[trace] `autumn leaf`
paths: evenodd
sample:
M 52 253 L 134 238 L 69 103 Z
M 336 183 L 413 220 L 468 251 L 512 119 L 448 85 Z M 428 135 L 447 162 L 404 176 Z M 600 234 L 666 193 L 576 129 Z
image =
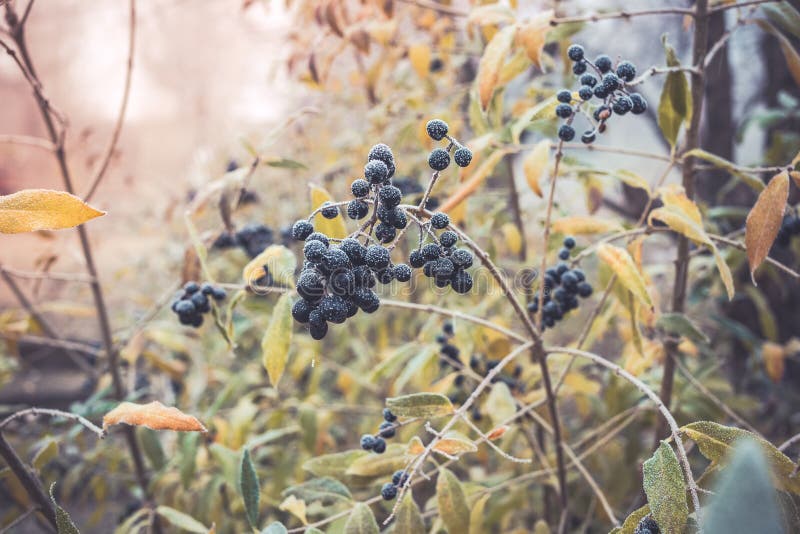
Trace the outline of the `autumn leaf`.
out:
M 688 82 L 683 72 L 672 72 L 667 75 L 662 91 L 658 108 L 657 118 L 659 126 L 670 145 L 674 147 L 682 124 L 690 122 L 692 106 L 691 101 L 691 95 Z M 666 62 L 669 67 L 680 66 L 675 50 L 667 43 L 665 35 L 662 39 L 667 58 Z
M 547 167 L 549 158 L 550 142 L 548 139 L 544 139 L 535 145 L 533 149 L 527 154 L 523 160 L 523 168 L 526 180 L 531 190 L 539 197 L 543 197 L 540 181 Z
M 762 348 L 762 356 L 765 368 L 767 374 L 774 383 L 779 383 L 782 379 L 784 374 L 786 353 L 783 346 L 772 342 L 765 342 Z
M 501 438 L 510 428 L 508 425 L 503 425 L 496 427 L 489 431 L 486 435 L 487 439 L 491 441 L 494 441 Z
M 485 112 L 493 94 L 500 76 L 500 72 L 505 59 L 511 49 L 517 28 L 513 24 L 505 27 L 496 33 L 485 49 L 478 66 L 477 83 L 479 97 L 480 99 L 481 109 Z
M 450 456 L 457 456 L 464 453 L 477 451 L 477 447 L 474 442 L 460 434 L 455 432 L 450 432 L 441 438 L 434 446 L 432 450 Z
M 517 36 L 518 42 L 525 51 L 530 60 L 539 70 L 543 70 L 541 60 L 541 58 L 548 33 L 551 28 L 549 21 L 553 16 L 553 11 L 549 10 L 539 14 L 532 20 L 520 26 Z
M 167 407 L 157 401 L 143 405 L 130 402 L 123 402 L 106 414 L 103 418 L 103 429 L 106 430 L 110 426 L 122 423 L 135 426 L 143 426 L 155 430 L 168 430 L 192 432 L 207 432 L 207 430 L 199 420 L 193 416 L 185 414 L 174 407 Z
M 261 343 L 263 364 L 268 373 L 271 384 L 276 387 L 285 369 L 288 359 L 292 336 L 292 319 L 291 315 L 292 301 L 287 293 L 280 297 L 273 310 L 270 322 L 263 336 Z
M 419 77 L 424 79 L 428 76 L 431 57 L 431 51 L 427 44 L 414 44 L 409 47 L 408 52 L 409 61 Z
M 28 189 L 0 197 L 0 233 L 12 234 L 45 230 L 54 230 L 70 228 L 77 226 L 99 216 L 105 215 L 105 212 L 97 210 L 84 202 L 79 198 L 67 192 L 41 189 Z
M 588 235 L 622 230 L 622 226 L 616 222 L 608 219 L 589 216 L 570 216 L 555 220 L 552 225 L 552 231 L 558 233 L 576 235 Z
M 245 284 L 252 287 L 258 280 L 268 275 L 271 279 L 270 283 L 274 282 L 285 287 L 294 287 L 293 279 L 296 266 L 296 257 L 289 249 L 281 245 L 270 245 L 255 258 L 248 263 L 243 270 L 242 276 Z
M 319 212 L 315 217 L 313 222 L 315 230 L 333 238 L 340 239 L 346 237 L 347 231 L 343 217 L 340 212 L 334 219 L 326 219 Z M 310 190 L 312 210 L 317 210 L 325 201 L 332 201 L 331 195 L 323 188 L 315 185 L 311 185 Z
M 598 257 L 610 267 L 617 276 L 622 285 L 632 293 L 636 299 L 649 308 L 653 308 L 653 304 L 649 294 L 646 289 L 644 280 L 636 265 L 627 250 L 605 243 L 598 245 Z
M 789 189 L 789 177 L 787 172 L 782 172 L 773 177 L 766 188 L 761 192 L 755 204 L 748 215 L 746 221 L 745 244 L 751 277 L 755 286 L 754 272 L 767 256 L 776 238 L 782 223 L 784 208 L 787 201 Z

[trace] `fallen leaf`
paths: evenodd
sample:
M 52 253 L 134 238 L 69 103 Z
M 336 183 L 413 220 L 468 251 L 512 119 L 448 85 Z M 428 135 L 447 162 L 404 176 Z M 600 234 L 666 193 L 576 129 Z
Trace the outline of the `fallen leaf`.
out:
M 103 421 L 103 429 L 106 430 L 110 426 L 122 423 L 135 426 L 143 426 L 156 430 L 193 431 L 204 432 L 208 431 L 196 417 L 185 414 L 174 407 L 167 407 L 157 401 L 144 405 L 127 402 L 123 402 L 104 416 Z
M 53 230 L 71 228 L 79 225 L 99 216 L 105 215 L 105 212 L 95 209 L 79 198 L 66 192 L 41 189 L 28 189 L 0 197 L 0 233 L 10 234 L 46 230 Z

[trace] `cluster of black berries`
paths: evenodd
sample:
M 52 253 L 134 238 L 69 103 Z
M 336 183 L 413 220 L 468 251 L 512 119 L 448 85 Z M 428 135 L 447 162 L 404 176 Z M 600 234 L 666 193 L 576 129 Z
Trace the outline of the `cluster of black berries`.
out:
M 383 413 L 384 420 L 380 425 L 378 431 L 375 435 L 371 434 L 366 434 L 361 437 L 360 444 L 362 449 L 381 454 L 386 450 L 386 439 L 393 438 L 399 425 L 397 422 L 397 416 L 392 413 L 388 408 L 384 408 Z
M 212 244 L 212 248 L 221 249 L 240 247 L 252 258 L 254 258 L 270 245 L 274 243 L 274 233 L 272 229 L 262 224 L 249 224 L 234 233 L 224 232 L 220 234 Z
M 434 148 L 429 155 L 428 160 L 429 166 L 437 172 L 445 170 L 450 165 L 450 151 L 454 149 L 453 156 L 453 160 L 459 167 L 467 167 L 471 162 L 473 155 L 470 149 L 462 145 L 454 138 L 448 135 L 448 124 L 440 119 L 433 119 L 428 122 L 426 126 L 427 133 L 433 140 L 440 141 L 445 138 L 449 143 L 447 148 Z
M 584 273 L 578 268 L 570 270 L 568 265 L 563 261 L 546 270 L 543 281 L 543 291 L 541 299 L 538 291 L 528 305 L 528 309 L 533 315 L 538 312 L 541 300 L 542 312 L 542 329 L 551 328 L 568 312 L 579 307 L 578 297 L 587 298 L 592 294 L 593 288 L 585 279 Z M 574 238 L 568 237 L 564 239 L 563 246 L 558 255 L 560 260 L 569 260 L 571 250 L 576 246 Z
M 463 294 L 467 293 L 473 288 L 473 280 L 471 274 L 465 270 L 473 265 L 473 256 L 469 250 L 455 247 L 460 237 L 454 232 L 446 229 L 450 223 L 449 218 L 445 213 L 437 212 L 431 216 L 429 223 L 431 230 L 446 230 L 436 237 L 436 242 L 425 243 L 421 242 L 419 248 L 411 252 L 409 256 L 409 264 L 415 268 L 422 268 L 425 276 L 433 279 L 436 286 L 442 288 L 451 286 L 456 293 Z
M 396 498 L 399 488 L 403 487 L 407 483 L 409 476 L 405 470 L 399 470 L 392 474 L 391 482 L 388 482 L 383 485 L 381 489 L 381 495 L 383 499 L 388 501 Z
M 582 133 L 581 142 L 588 144 L 594 142 L 597 134 L 605 131 L 607 121 L 612 114 L 623 115 L 628 113 L 641 114 L 647 110 L 647 103 L 640 93 L 631 92 L 628 84 L 634 80 L 636 75 L 636 68 L 630 61 L 622 61 L 616 64 L 616 70 L 611 59 L 608 55 L 600 55 L 592 62 L 585 57 L 583 47 L 574 43 L 567 50 L 568 57 L 573 61 L 573 72 L 580 77 L 581 86 L 578 90 L 578 99 L 573 107 L 573 93 L 567 89 L 560 90 L 557 95 L 558 104 L 555 111 L 557 116 L 567 120 L 558 130 L 558 137 L 564 141 L 572 141 L 576 133 L 572 123 L 576 114 L 583 111 L 589 116 L 581 107 L 595 96 L 602 102 L 593 110 L 592 117 L 598 123 L 591 122 L 592 128 Z M 586 71 L 590 66 L 595 74 Z
M 211 310 L 211 305 L 210 298 L 219 301 L 226 299 L 226 294 L 225 290 L 207 283 L 200 285 L 196 282 L 190 281 L 185 284 L 183 288 L 176 296 L 172 303 L 171 308 L 178 316 L 181 324 L 191 326 L 197 328 L 201 326 L 203 322 L 203 315 Z
M 657 523 L 651 515 L 648 515 L 639 522 L 634 531 L 634 534 L 661 534 L 660 528 Z
M 781 226 L 776 237 L 775 243 L 780 247 L 784 248 L 789 246 L 793 236 L 800 235 L 800 218 L 795 214 L 788 214 L 783 218 Z

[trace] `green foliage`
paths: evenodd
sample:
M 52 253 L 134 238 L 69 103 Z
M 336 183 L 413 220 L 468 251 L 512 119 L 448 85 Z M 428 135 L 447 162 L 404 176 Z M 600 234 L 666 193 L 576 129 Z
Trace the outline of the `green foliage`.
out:
M 686 486 L 677 456 L 670 446 L 663 440 L 654 455 L 643 464 L 643 486 L 646 493 L 650 511 L 664 534 L 679 534 L 683 532 L 689 513 L 686 497 Z
M 260 490 L 260 486 L 255 467 L 253 464 L 249 450 L 245 447 L 242 457 L 240 467 L 240 476 L 239 489 L 245 505 L 245 509 L 248 520 L 253 528 L 257 528 L 259 515 Z

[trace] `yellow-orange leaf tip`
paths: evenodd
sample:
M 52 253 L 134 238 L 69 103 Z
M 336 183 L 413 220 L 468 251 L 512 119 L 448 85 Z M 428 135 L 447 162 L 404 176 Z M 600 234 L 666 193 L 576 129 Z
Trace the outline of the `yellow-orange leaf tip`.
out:
M 207 432 L 203 424 L 195 417 L 185 414 L 174 407 L 167 407 L 157 401 L 144 405 L 127 402 L 123 402 L 104 416 L 103 421 L 104 432 L 110 426 L 122 423 L 134 426 L 144 426 L 156 430 L 163 430 Z

